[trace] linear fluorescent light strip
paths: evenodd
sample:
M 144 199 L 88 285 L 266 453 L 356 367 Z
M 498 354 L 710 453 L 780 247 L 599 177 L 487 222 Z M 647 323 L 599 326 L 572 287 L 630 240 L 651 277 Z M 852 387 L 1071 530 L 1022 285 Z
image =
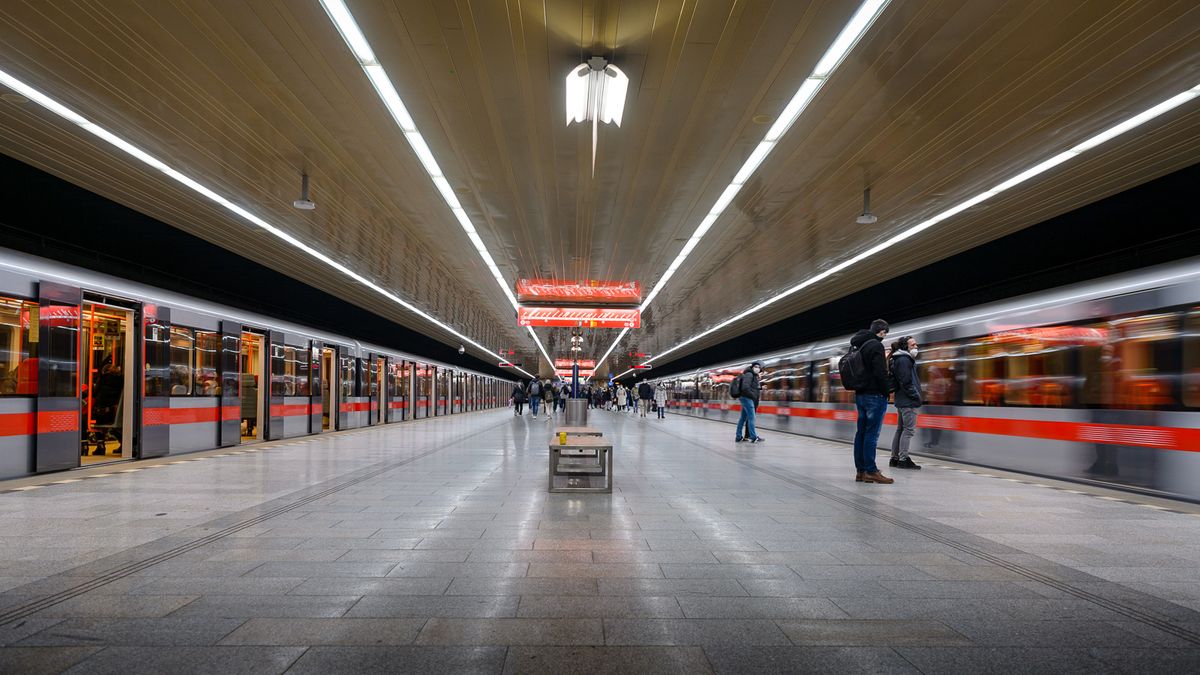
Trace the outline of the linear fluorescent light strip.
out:
M 369 79 L 382 102 L 398 126 L 423 167 L 499 286 L 514 308 L 518 308 L 518 302 L 510 286 L 503 277 L 498 266 L 457 197 L 399 95 L 353 16 L 343 0 L 319 0 L 322 6 Z M 543 356 L 553 364 L 539 338 L 531 328 L 530 333 Z
M 391 291 L 346 266 L 291 234 L 268 222 L 165 163 L 161 160 L 108 130 L 94 123 L 30 85 L 1 69 L 0 83 L 86 131 L 100 138 L 147 165 L 152 167 L 265 231 L 387 298 L 404 308 L 490 355 L 495 355 L 496 351 L 488 348 Z
M 1199 84 L 1121 122 L 1046 160 L 1041 162 L 993 187 L 951 207 L 861 252 L 856 255 L 777 294 L 656 355 L 647 362 L 660 358 L 757 312 L 791 295 L 815 284 L 922 232 L 937 224 L 1082 154 L 1118 136 L 1136 128 L 1200 96 Z M 629 374 L 631 368 L 620 375 Z
M 774 149 L 779 141 L 794 124 L 824 84 L 886 7 L 891 0 L 866 0 L 853 15 L 823 55 L 807 78 L 802 83 L 762 140 L 750 154 L 708 213 L 701 221 L 681 250 L 647 295 L 639 309 L 644 312 L 669 281 L 712 226 L 719 218 L 762 163 Z

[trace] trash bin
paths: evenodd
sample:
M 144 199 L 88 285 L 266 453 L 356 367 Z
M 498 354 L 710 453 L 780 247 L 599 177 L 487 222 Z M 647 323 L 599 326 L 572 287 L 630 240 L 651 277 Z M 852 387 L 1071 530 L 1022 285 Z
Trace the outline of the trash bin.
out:
M 563 426 L 574 427 L 583 427 L 587 426 L 588 400 L 581 398 L 568 399 L 566 403 L 566 414 Z

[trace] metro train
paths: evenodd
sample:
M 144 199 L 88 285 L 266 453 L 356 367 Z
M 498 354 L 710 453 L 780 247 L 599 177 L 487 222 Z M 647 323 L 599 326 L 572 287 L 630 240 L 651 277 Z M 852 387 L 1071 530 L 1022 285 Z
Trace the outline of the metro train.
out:
M 1200 257 L 894 325 L 884 345 L 911 334 L 919 343 L 918 369 L 924 401 L 912 446 L 914 453 L 1043 476 L 1107 484 L 1200 501 Z M 754 359 L 766 364 L 757 428 L 852 442 L 856 426 L 854 394 L 841 387 L 836 361 L 849 349 L 849 334 L 838 338 L 657 379 L 655 385 L 669 388 L 669 411 L 736 423 L 741 407 L 729 395 L 729 382 Z M 878 445 L 889 454 L 896 421 L 894 407 L 889 413 Z M 876 317 L 863 317 L 863 327 Z
M 479 410 L 504 405 L 513 382 L 414 355 L 48 260 L 0 249 L 0 479 L 121 460 L 140 459 Z

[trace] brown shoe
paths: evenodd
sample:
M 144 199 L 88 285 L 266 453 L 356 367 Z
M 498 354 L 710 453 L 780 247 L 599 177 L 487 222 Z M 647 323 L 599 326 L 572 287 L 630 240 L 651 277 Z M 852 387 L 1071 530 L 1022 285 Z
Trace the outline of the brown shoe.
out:
M 858 482 L 864 482 L 864 477 L 865 473 L 863 472 L 857 472 L 856 474 L 855 481 Z
M 894 479 L 884 476 L 881 472 L 866 473 L 863 478 L 863 481 L 869 483 L 886 484 L 890 484 L 894 483 Z

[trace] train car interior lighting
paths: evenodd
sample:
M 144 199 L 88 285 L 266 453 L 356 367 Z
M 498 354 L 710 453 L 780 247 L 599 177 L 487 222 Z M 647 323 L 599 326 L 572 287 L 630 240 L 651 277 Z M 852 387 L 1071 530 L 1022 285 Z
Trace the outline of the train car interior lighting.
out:
M 320 0 L 321 5 L 370 80 L 380 99 L 400 128 L 406 140 L 441 196 L 506 297 L 516 310 L 518 304 L 516 298 L 487 247 L 456 196 L 453 189 L 398 93 L 351 12 L 343 0 Z M 540 352 L 545 355 L 547 351 L 536 334 L 529 331 Z
M 658 354 L 648 362 L 662 357 L 751 315 L 783 299 L 815 284 L 918 234 L 943 221 L 1089 151 L 1109 140 L 1128 132 L 1200 96 L 1200 84 L 1165 100 L 1117 124 L 1089 137 L 1083 141 L 1019 173 L 997 185 L 908 228 L 861 252 L 695 335 Z M 617 376 L 620 377 L 632 372 L 631 368 Z
M 6 71 L 0 69 L 0 83 L 36 102 L 44 108 L 83 129 L 221 206 L 245 220 L 357 282 L 478 349 L 490 356 L 495 352 L 393 292 L 350 268 L 288 232 L 272 224 L 218 193 L 108 130 L 96 124 Z

